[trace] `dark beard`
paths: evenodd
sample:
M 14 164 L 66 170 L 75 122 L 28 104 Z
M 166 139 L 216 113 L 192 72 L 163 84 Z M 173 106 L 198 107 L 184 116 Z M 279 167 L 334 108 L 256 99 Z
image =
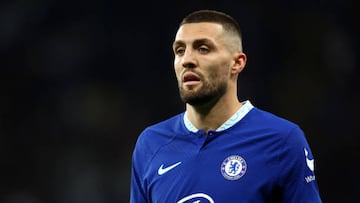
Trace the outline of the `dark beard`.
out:
M 193 106 L 202 106 L 218 100 L 220 97 L 224 95 L 227 90 L 227 85 L 224 81 L 223 83 L 219 83 L 214 85 L 205 84 L 201 89 L 196 92 L 187 92 L 185 93 L 183 89 L 181 87 L 179 88 L 180 96 L 183 102 L 189 104 Z

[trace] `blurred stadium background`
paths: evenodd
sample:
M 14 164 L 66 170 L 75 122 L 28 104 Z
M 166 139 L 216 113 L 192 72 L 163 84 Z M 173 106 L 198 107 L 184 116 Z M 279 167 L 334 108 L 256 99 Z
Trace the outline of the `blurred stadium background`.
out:
M 360 156 L 359 131 L 359 36 L 358 11 L 353 0 L 310 1 L 290 0 L 261 1 L 257 0 L 233 1 L 200 0 L 196 1 L 131 1 L 5 0 L 0 2 L 0 178 L 0 203 L 107 203 L 128 202 L 131 159 L 131 153 L 137 137 L 143 128 L 182 111 L 184 107 L 179 98 L 172 63 L 171 44 L 179 22 L 184 15 L 196 9 L 211 8 L 227 12 L 239 20 L 243 33 L 244 49 L 248 56 L 247 67 L 239 79 L 239 94 L 241 100 L 250 99 L 254 105 L 289 119 L 299 124 L 306 133 L 316 159 L 316 174 L 323 200 L 328 203 L 349 202 L 359 202 L 360 180 L 358 173 Z

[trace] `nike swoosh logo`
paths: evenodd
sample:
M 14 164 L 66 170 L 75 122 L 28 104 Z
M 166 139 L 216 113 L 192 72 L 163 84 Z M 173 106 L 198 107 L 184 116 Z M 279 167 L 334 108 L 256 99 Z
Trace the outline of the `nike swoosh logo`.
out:
M 158 170 L 158 174 L 161 175 L 162 175 L 173 169 L 182 163 L 183 162 L 178 162 L 174 164 L 164 168 L 164 164 L 161 165 Z
M 307 152 L 306 148 L 304 148 L 305 156 L 306 157 L 306 161 L 308 168 L 312 171 L 314 171 L 314 159 L 309 159 L 308 154 L 308 150 Z

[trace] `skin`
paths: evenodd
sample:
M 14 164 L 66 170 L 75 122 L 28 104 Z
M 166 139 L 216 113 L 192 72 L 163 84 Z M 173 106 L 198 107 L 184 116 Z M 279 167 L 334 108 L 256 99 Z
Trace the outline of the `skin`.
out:
M 188 118 L 198 129 L 202 129 L 206 132 L 217 129 L 237 111 L 242 105 L 238 99 L 237 90 L 237 82 L 238 74 L 244 69 L 246 62 L 246 56 L 241 50 L 240 40 L 234 40 L 234 36 L 224 31 L 222 25 L 215 23 L 202 22 L 200 23 L 191 23 L 180 26 L 178 30 L 173 44 L 174 60 L 174 68 L 178 82 L 181 99 L 186 103 L 186 107 Z M 234 41 L 239 41 L 238 46 L 234 46 Z

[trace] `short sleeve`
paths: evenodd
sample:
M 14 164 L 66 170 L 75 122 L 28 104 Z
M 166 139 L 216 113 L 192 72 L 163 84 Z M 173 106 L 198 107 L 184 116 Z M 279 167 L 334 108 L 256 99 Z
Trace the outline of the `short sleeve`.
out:
M 280 163 L 279 165 L 281 173 L 279 177 L 280 188 L 281 188 L 283 202 L 290 203 L 297 203 L 301 202 L 308 203 L 322 203 L 320 196 L 318 187 L 315 176 L 315 169 L 314 164 L 315 160 L 313 156 L 309 145 L 303 132 L 299 127 L 295 127 L 290 131 L 282 149 L 280 155 Z
M 139 137 L 137 141 L 133 152 L 132 159 L 131 174 L 130 195 L 130 203 L 147 203 L 147 195 L 144 183 L 145 185 L 143 178 L 148 161 L 149 157 L 149 153 L 145 151 L 146 147 L 146 142 L 144 138 L 146 133 L 142 132 Z

